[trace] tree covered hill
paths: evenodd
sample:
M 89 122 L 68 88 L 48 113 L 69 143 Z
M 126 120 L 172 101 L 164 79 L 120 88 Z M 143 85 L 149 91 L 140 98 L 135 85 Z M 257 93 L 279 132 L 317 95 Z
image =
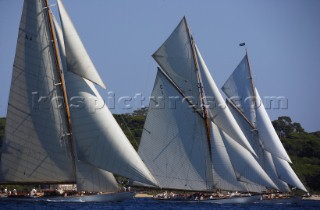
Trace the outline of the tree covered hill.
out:
M 309 133 L 305 132 L 300 123 L 292 122 L 291 118 L 286 116 L 282 116 L 272 122 L 274 127 L 279 135 L 281 140 L 293 163 L 292 167 L 297 174 L 301 180 L 307 187 L 311 192 L 313 191 L 320 192 L 320 131 Z
M 274 127 L 278 134 L 293 163 L 292 167 L 307 188 L 312 193 L 316 192 L 320 194 L 320 131 L 311 133 L 307 133 L 300 124 L 301 123 L 292 122 L 291 118 L 286 116 L 282 116 L 272 122 Z M 120 114 L 114 114 L 115 118 L 134 147 L 137 149 L 139 144 L 147 112 L 147 108 L 137 110 L 132 113 Z M 5 118 L 0 118 L 0 141 L 4 134 Z

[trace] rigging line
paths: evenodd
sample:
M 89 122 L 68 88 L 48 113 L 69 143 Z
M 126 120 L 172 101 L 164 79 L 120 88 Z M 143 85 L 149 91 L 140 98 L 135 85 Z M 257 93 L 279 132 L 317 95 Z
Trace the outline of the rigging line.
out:
M 123 122 L 126 128 L 129 132 L 131 136 L 132 140 L 133 140 L 137 147 L 138 149 L 139 145 L 138 142 L 132 133 L 130 128 L 128 126 L 122 115 L 123 114 L 119 114 L 119 115 L 121 118 L 121 119 Z
M 164 77 L 165 76 L 166 79 L 170 82 L 183 98 L 187 101 L 190 106 L 194 111 L 195 112 L 201 116 L 201 118 L 204 118 L 201 112 L 197 109 L 195 104 L 193 104 L 191 100 L 186 96 L 185 95 L 183 92 L 173 80 L 159 67 L 157 67 L 159 73 L 160 71 Z
M 69 138 L 69 141 L 73 166 L 72 166 L 75 179 L 76 179 L 76 160 L 74 144 L 72 136 L 72 130 L 70 112 L 67 95 L 63 72 L 62 71 L 61 64 L 59 58 L 59 54 L 56 39 L 55 32 L 51 15 L 51 10 L 48 3 L 48 0 L 45 0 L 45 4 L 47 12 L 48 22 L 51 34 L 51 37 L 53 41 L 53 48 L 55 56 L 56 63 L 58 70 L 59 77 L 61 84 L 61 88 L 62 90 L 65 107 L 65 112 L 67 119 L 67 132 L 71 134 Z
M 226 103 L 231 105 L 232 108 L 238 112 L 249 125 L 252 129 L 255 129 L 254 125 L 248 120 L 248 119 L 242 112 L 231 100 L 227 98 L 226 101 Z
M 206 126 L 207 138 L 209 148 L 210 160 L 212 161 L 211 139 L 210 130 L 211 126 L 210 125 L 210 121 L 208 117 L 208 113 L 206 107 L 204 98 L 205 96 L 203 91 L 203 87 L 201 78 L 199 70 L 199 64 L 197 59 L 196 50 L 196 49 L 193 37 L 191 36 L 190 29 L 187 23 L 186 17 L 184 15 L 184 21 L 186 25 L 188 35 L 192 50 L 195 66 L 195 70 L 197 74 L 197 78 L 199 86 L 199 90 L 201 98 L 202 105 L 205 122 Z

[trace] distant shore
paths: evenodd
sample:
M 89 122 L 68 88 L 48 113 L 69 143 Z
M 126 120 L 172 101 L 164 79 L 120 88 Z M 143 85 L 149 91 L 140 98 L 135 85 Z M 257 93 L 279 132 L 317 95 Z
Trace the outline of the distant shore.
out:
M 152 194 L 142 193 L 138 193 L 134 196 L 137 198 L 150 198 L 154 196 Z M 315 200 L 320 201 L 320 195 L 312 195 L 309 197 L 303 197 L 303 200 Z
M 320 202 L 320 195 L 312 195 L 309 197 L 305 197 L 302 199 L 307 200 L 319 200 Z
M 153 195 L 144 193 L 138 193 L 134 196 L 137 198 L 148 198 L 153 197 Z

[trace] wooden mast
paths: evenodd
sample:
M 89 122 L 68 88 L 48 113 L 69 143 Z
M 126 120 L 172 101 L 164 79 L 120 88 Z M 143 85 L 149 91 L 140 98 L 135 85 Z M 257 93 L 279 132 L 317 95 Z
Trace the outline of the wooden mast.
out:
M 73 171 L 75 179 L 76 179 L 76 167 L 75 162 L 76 158 L 75 155 L 74 144 L 72 136 L 72 130 L 71 121 L 70 110 L 67 96 L 65 82 L 61 66 L 56 38 L 54 30 L 53 23 L 48 2 L 48 0 L 45 0 L 45 5 L 47 10 L 47 14 L 49 22 L 49 26 L 51 33 L 51 37 L 52 39 L 54 52 L 56 60 L 56 65 L 57 65 L 60 82 L 65 106 L 65 112 L 67 120 L 67 134 L 69 142 L 71 152 L 71 156 L 73 164 Z
M 186 17 L 184 15 L 184 19 L 187 29 L 187 31 L 191 46 L 195 63 L 195 68 L 197 75 L 198 86 L 200 94 L 202 104 L 203 112 L 204 117 L 206 126 L 207 140 L 209 148 L 210 160 L 212 160 L 211 142 L 210 131 L 211 126 L 210 125 L 210 120 L 208 117 L 208 113 L 206 108 L 205 103 L 204 97 L 205 95 L 203 91 L 203 87 L 199 70 L 199 66 L 197 56 L 196 57 L 195 44 L 193 38 L 191 35 L 189 27 L 187 23 Z
M 256 108 L 256 97 L 254 85 L 252 76 L 250 67 L 250 63 L 249 62 L 247 48 L 246 50 L 246 58 L 248 66 L 249 77 L 250 79 L 252 91 L 253 101 Z

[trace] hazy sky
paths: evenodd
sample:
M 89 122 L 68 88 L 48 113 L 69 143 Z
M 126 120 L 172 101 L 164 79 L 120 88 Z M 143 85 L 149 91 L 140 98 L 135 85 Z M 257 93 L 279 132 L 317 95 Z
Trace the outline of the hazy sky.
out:
M 140 106 L 133 101 L 128 103 L 132 105 L 133 109 L 124 109 L 123 99 L 118 102 L 119 97 L 127 96 L 132 98 L 139 93 L 148 98 L 152 90 L 156 72 L 156 62 L 151 58 L 151 54 L 165 41 L 184 15 L 186 16 L 194 38 L 218 86 L 220 88 L 244 56 L 244 49 L 239 47 L 239 42 L 246 42 L 254 81 L 262 97 L 271 96 L 282 96 L 288 99 L 288 109 L 269 109 L 268 112 L 272 120 L 282 115 L 289 116 L 296 122 L 300 122 L 307 131 L 320 131 L 320 0 L 314 0 L 201 0 L 110 0 L 106 1 L 98 0 L 65 0 L 63 1 L 87 50 L 107 87 L 107 90 L 99 89 L 102 97 L 108 101 L 108 91 L 114 92 L 116 100 L 115 109 L 111 109 L 112 113 L 130 112 Z M 0 0 L 0 67 L 1 71 L 0 80 L 0 116 L 6 116 L 7 103 L 18 30 L 22 7 L 22 0 Z M 56 6 L 52 6 L 52 10 L 57 10 Z M 55 0 L 49 2 L 55 5 Z M 146 100 L 143 105 L 149 105 Z

